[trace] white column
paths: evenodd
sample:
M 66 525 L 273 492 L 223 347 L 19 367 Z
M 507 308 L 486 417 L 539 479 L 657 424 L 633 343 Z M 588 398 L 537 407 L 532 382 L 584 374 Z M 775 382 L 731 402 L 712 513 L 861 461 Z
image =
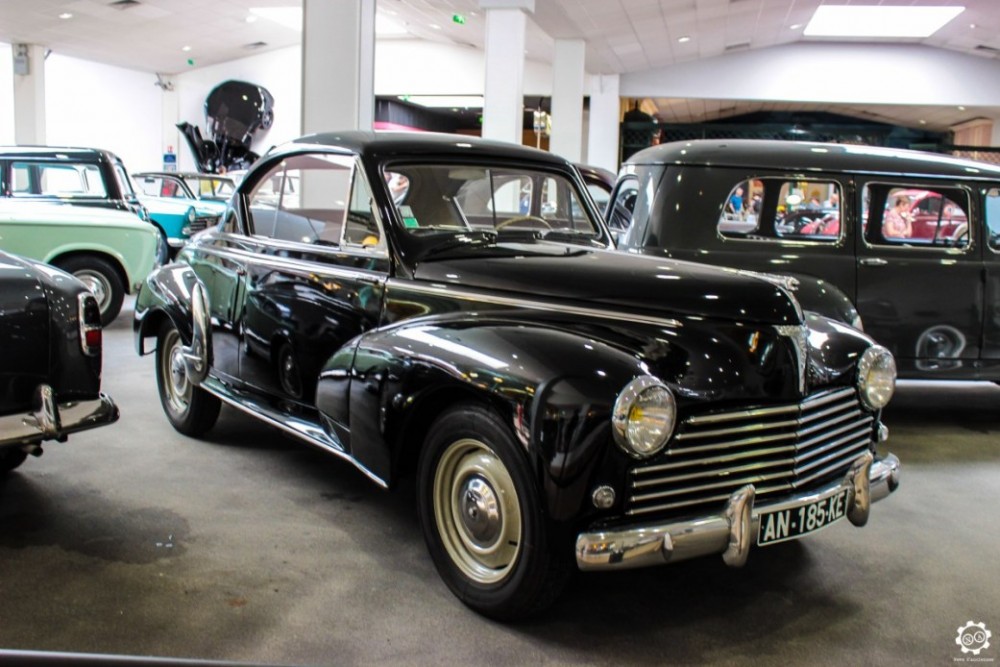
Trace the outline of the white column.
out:
M 161 149 L 164 154 L 172 151 L 178 161 L 175 165 L 179 170 L 179 158 L 182 148 L 181 144 L 183 140 L 179 131 L 176 126 L 180 121 L 180 108 L 179 95 L 175 88 L 175 82 L 173 77 L 158 75 L 162 95 L 161 100 Z M 186 144 L 183 148 L 187 150 Z
M 44 64 L 46 47 L 37 45 L 13 44 L 13 62 L 14 134 L 15 142 L 20 145 L 44 145 L 46 141 L 45 90 Z
M 482 137 L 521 144 L 523 129 L 523 81 L 525 40 L 527 20 L 526 12 L 534 12 L 534 0 L 480 0 L 480 7 L 486 11 L 486 55 L 485 94 Z
M 303 0 L 302 77 L 302 132 L 306 134 L 318 132 L 359 129 L 370 130 L 374 122 L 374 98 L 375 0 Z
M 582 162 L 583 124 L 583 105 L 585 74 L 585 42 L 581 40 L 556 40 L 553 69 L 552 104 L 552 132 L 550 140 L 550 151 L 574 162 Z
M 593 165 L 618 172 L 620 148 L 619 144 L 620 122 L 619 75 L 597 75 L 590 78 L 590 104 L 588 142 L 588 162 Z

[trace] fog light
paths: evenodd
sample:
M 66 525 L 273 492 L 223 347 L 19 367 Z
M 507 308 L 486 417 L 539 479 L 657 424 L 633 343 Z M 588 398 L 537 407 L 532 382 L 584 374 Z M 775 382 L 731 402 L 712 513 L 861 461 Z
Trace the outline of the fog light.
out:
M 610 509 L 614 504 L 616 496 L 614 489 L 607 485 L 603 485 L 596 488 L 592 494 L 592 500 L 595 507 L 599 509 Z

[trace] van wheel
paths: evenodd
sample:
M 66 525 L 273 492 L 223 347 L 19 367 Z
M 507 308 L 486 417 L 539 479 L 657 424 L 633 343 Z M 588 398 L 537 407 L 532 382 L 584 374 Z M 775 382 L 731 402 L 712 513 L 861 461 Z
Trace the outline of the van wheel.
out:
M 0 475 L 18 468 L 26 459 L 28 454 L 23 450 L 15 447 L 8 447 L 6 448 L 0 448 Z
M 55 262 L 56 266 L 73 275 L 84 283 L 94 295 L 99 307 L 102 326 L 108 326 L 117 316 L 121 310 L 125 293 L 125 287 L 122 280 L 114 266 L 106 259 L 100 257 L 88 255 L 79 255 Z

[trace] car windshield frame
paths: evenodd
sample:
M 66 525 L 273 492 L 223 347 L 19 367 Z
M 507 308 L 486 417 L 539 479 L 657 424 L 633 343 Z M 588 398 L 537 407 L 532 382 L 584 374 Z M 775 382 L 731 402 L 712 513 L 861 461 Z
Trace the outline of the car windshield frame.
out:
M 379 164 L 378 172 L 393 215 L 393 227 L 406 255 L 418 261 L 473 253 L 477 256 L 509 256 L 515 245 L 522 254 L 535 244 L 541 252 L 551 253 L 553 244 L 611 249 L 613 245 L 603 222 L 581 180 L 572 173 L 539 165 L 476 161 L 398 160 Z

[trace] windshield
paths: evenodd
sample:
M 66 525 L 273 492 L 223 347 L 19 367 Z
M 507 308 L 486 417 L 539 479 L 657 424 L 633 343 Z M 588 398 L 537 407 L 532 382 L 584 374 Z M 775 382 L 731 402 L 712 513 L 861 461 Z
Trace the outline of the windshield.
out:
M 434 253 L 435 247 L 448 248 L 455 246 L 455 242 L 472 238 L 480 241 L 479 245 L 496 243 L 553 241 L 605 245 L 602 228 L 592 217 L 573 181 L 563 174 L 522 169 L 463 165 L 393 165 L 383 171 L 383 177 L 407 236 L 421 241 L 421 255 L 425 257 Z
M 116 163 L 114 167 L 120 186 L 125 197 L 126 198 L 135 197 L 135 192 L 131 180 L 123 166 L 123 165 Z

